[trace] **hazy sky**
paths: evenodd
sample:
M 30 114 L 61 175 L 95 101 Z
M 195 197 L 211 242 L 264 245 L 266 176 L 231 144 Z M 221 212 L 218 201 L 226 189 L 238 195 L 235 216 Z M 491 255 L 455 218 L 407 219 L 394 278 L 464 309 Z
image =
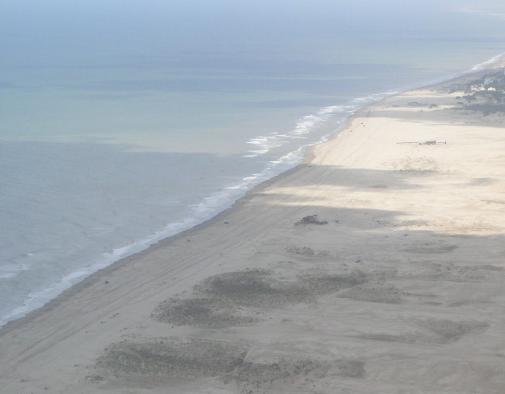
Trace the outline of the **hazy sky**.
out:
M 439 33 L 440 40 L 458 40 L 470 36 L 474 39 L 489 40 L 503 39 L 502 18 L 505 18 L 505 5 L 495 0 L 280 0 L 37 0 L 0 0 L 0 45 L 2 52 L 0 66 L 42 66 L 113 65 L 118 63 L 139 64 L 170 60 L 183 65 L 187 62 L 200 62 L 206 53 L 213 53 L 217 59 L 222 52 L 232 52 L 239 57 L 245 53 L 253 57 L 274 56 L 276 51 L 298 53 L 302 59 L 311 50 L 302 45 L 323 46 L 332 41 L 344 40 L 351 36 L 355 38 L 393 40 L 431 38 Z

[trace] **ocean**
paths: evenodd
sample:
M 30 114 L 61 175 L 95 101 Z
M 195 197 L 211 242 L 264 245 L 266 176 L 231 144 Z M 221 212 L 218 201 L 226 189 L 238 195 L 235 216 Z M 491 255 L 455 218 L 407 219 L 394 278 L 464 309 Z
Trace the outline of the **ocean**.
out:
M 505 10 L 498 2 L 422 1 L 402 2 L 397 0 L 373 1 L 263 1 L 163 1 L 159 0 L 101 1 L 0 1 L 0 290 L 0 325 L 41 306 L 88 275 L 154 243 L 214 217 L 256 185 L 301 163 L 307 148 L 336 134 L 347 118 L 364 105 L 392 93 L 457 75 L 505 50 Z

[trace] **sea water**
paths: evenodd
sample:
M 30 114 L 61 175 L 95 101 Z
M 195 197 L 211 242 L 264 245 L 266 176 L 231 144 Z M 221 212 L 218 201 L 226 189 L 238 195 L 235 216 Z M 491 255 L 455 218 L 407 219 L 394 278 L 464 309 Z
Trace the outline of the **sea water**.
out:
M 407 7 L 399 1 L 291 1 L 178 1 L 135 0 L 127 1 L 0 1 L 0 234 L 0 324 L 22 316 L 92 273 L 159 240 L 194 226 L 221 212 L 257 184 L 299 164 L 307 148 L 336 133 L 348 117 L 360 107 L 393 92 L 457 74 L 505 50 L 504 11 L 497 2 L 410 1 Z

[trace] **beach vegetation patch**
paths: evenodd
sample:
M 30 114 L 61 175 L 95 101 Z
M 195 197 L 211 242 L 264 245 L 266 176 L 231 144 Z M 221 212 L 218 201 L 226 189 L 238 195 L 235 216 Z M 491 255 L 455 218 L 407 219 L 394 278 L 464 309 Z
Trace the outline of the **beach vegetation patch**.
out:
M 249 271 L 243 271 L 226 273 L 210 277 L 195 288 L 196 291 L 219 299 L 227 300 L 237 305 L 259 307 L 276 307 L 287 303 L 300 302 L 306 300 L 309 295 L 306 289 L 296 282 L 288 281 L 281 281 L 274 278 L 271 272 L 264 270 L 253 270 Z
M 225 385 L 235 385 L 239 393 L 267 393 L 273 390 L 290 388 L 305 389 L 326 377 L 361 378 L 365 376 L 365 362 L 357 359 L 340 359 L 320 360 L 285 354 L 281 357 L 273 356 L 272 360 L 263 360 L 258 362 L 248 359 L 249 347 L 245 345 L 224 341 L 197 339 L 180 340 L 173 338 L 157 338 L 142 342 L 125 341 L 111 345 L 96 362 L 96 369 L 101 373 L 100 380 L 121 381 L 125 384 L 132 382 L 147 382 L 151 385 L 180 384 L 185 384 L 198 379 L 213 378 L 221 380 Z
M 151 315 L 154 320 L 180 326 L 186 325 L 213 329 L 252 324 L 258 321 L 258 314 L 261 310 L 277 308 L 287 304 L 293 304 L 305 302 L 313 302 L 319 297 L 363 284 L 370 280 L 370 276 L 360 271 L 355 271 L 339 274 L 302 275 L 292 280 L 281 280 L 275 277 L 272 272 L 265 270 L 247 270 L 213 275 L 194 287 L 192 298 L 172 298 L 158 305 Z
M 160 339 L 143 342 L 122 342 L 112 345 L 106 350 L 104 355 L 98 359 L 97 366 L 107 371 L 116 377 L 148 376 L 162 378 L 169 378 L 192 379 L 204 377 L 214 377 L 230 373 L 242 364 L 243 360 L 247 353 L 247 349 L 243 346 L 222 341 L 214 341 L 198 339 L 192 339 L 185 341 Z
M 312 384 L 316 381 L 324 378 L 329 375 L 353 378 L 362 378 L 365 374 L 365 362 L 358 360 L 334 360 L 330 361 L 306 359 L 282 359 L 278 361 L 270 363 L 263 363 L 245 362 L 231 374 L 225 378 L 226 381 L 233 380 L 238 386 L 241 393 L 269 393 L 277 387 L 282 388 L 290 386 L 299 388 Z
M 295 223 L 296 227 L 301 225 L 305 226 L 310 225 L 324 225 L 328 224 L 328 221 L 324 220 L 320 220 L 317 214 L 314 215 L 306 216 L 301 219 Z
M 193 298 L 185 299 L 173 298 L 160 304 L 153 313 L 152 317 L 156 320 L 163 322 L 168 322 L 178 326 L 188 325 L 209 328 L 222 328 L 230 326 L 247 325 L 257 320 L 250 316 L 233 303 L 225 299 L 219 298 Z

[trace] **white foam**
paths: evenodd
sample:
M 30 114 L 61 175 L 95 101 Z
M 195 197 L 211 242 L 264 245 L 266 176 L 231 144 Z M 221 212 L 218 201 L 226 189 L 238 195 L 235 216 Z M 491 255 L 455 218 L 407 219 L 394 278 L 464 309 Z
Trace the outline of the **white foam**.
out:
M 302 162 L 307 148 L 327 140 L 331 134 L 327 134 L 316 141 L 308 141 L 292 151 L 283 155 L 277 159 L 268 161 L 262 171 L 243 177 L 240 182 L 225 187 L 220 191 L 205 198 L 198 204 L 192 206 L 191 213 L 188 217 L 181 221 L 168 224 L 165 228 L 148 237 L 118 248 L 104 254 L 94 262 L 80 270 L 70 273 L 48 288 L 30 293 L 21 305 L 0 318 L 0 327 L 8 322 L 22 317 L 31 311 L 41 307 L 67 289 L 94 273 L 108 266 L 121 259 L 144 250 L 161 240 L 178 234 L 210 219 L 229 207 L 255 186 L 294 167 Z M 295 128 L 289 132 L 257 137 L 252 144 L 260 146 L 274 138 L 301 139 L 295 134 L 312 127 L 318 122 L 323 122 L 335 113 L 340 112 L 345 114 L 340 123 L 342 124 L 347 117 L 351 115 L 362 105 L 373 102 L 393 93 L 388 92 L 355 99 L 349 106 L 330 106 L 322 108 L 314 115 L 309 115 L 301 119 Z M 310 133 L 310 129 L 306 133 Z
M 0 279 L 9 279 L 14 277 L 18 275 L 17 274 L 16 272 L 0 272 Z
M 0 280 L 3 279 L 10 279 L 15 277 L 22 272 L 28 270 L 30 266 L 27 264 L 22 263 L 10 264 L 6 264 L 4 262 L 0 268 Z M 32 253 L 27 253 L 27 254 L 22 257 L 28 257 L 32 256 Z
M 476 65 L 470 69 L 472 70 L 470 71 L 483 71 L 488 69 L 492 69 L 503 66 L 503 61 L 505 57 L 505 53 L 500 53 L 502 54 L 497 55 L 486 61 Z
M 65 290 L 97 271 L 106 267 L 123 258 L 146 249 L 160 240 L 174 235 L 197 225 L 213 217 L 230 206 L 254 186 L 295 166 L 302 161 L 307 148 L 327 140 L 332 134 L 326 134 L 317 141 L 304 144 L 295 150 L 283 155 L 277 159 L 268 161 L 263 171 L 244 177 L 239 183 L 225 187 L 219 192 L 205 198 L 198 204 L 192 207 L 192 213 L 185 220 L 168 224 L 164 229 L 143 239 L 115 249 L 102 255 L 101 258 L 80 270 L 70 273 L 52 286 L 42 290 L 30 293 L 23 304 L 0 318 L 0 326 L 12 320 L 22 317 L 31 311 L 42 306 Z M 273 148 L 281 146 L 287 142 L 297 140 L 303 141 L 307 139 L 314 127 L 339 112 L 345 115 L 341 122 L 362 107 L 396 93 L 395 90 L 354 99 L 348 105 L 342 106 L 335 105 L 322 108 L 315 114 L 302 117 L 294 128 L 290 131 L 252 138 L 247 142 L 257 148 L 248 152 L 245 157 L 257 157 L 270 152 Z M 505 53 L 493 57 L 488 60 L 473 67 L 470 71 L 480 71 L 498 66 L 505 57 Z M 27 267 L 13 269 L 0 272 L 0 279 L 7 279 L 13 277 Z
M 256 137 L 249 140 L 247 143 L 256 147 L 256 148 L 247 152 L 243 157 L 248 158 L 255 158 L 266 154 L 277 148 L 281 147 L 294 140 L 299 139 L 305 139 L 314 131 L 337 113 L 344 113 L 352 111 L 356 107 L 352 105 L 346 106 L 334 105 L 322 108 L 314 114 L 310 114 L 303 117 L 298 121 L 293 129 L 284 133 L 275 132 L 268 135 Z

